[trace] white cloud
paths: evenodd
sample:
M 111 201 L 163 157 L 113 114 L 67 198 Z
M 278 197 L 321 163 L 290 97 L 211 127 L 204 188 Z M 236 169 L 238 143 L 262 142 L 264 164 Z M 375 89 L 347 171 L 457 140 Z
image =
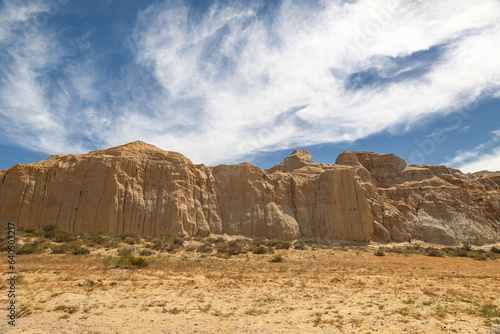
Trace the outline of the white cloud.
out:
M 486 170 L 491 171 L 500 171 L 500 147 L 496 147 L 488 153 L 481 153 L 473 151 L 460 152 L 456 160 L 461 161 L 459 164 L 455 164 L 456 168 L 461 170 L 465 172 L 474 172 Z
M 312 7 L 304 8 L 291 1 L 285 1 L 277 12 L 272 25 L 246 8 L 225 7 L 216 15 L 212 12 L 200 21 L 189 21 L 187 8 L 152 7 L 141 14 L 136 34 L 138 45 L 138 61 L 153 66 L 155 76 L 173 99 L 186 100 L 197 99 L 202 101 L 197 116 L 200 122 L 196 128 L 181 135 L 161 134 L 151 138 L 160 146 L 181 151 L 194 160 L 213 163 L 255 152 L 302 145 L 358 139 L 383 130 L 411 124 L 435 113 L 447 113 L 470 102 L 486 90 L 497 91 L 499 87 L 500 67 L 495 55 L 500 53 L 500 6 L 498 2 L 485 0 L 473 4 L 466 1 L 421 2 L 413 1 L 409 3 L 360 1 L 353 4 L 329 3 L 322 8 Z M 422 76 L 380 86 L 368 86 L 355 91 L 345 89 L 346 80 L 351 74 L 373 68 L 382 72 L 393 71 L 395 64 L 389 57 L 403 57 L 438 45 L 445 45 L 441 58 L 430 65 L 430 70 Z M 181 108 L 171 121 L 183 117 Z M 296 114 L 288 112 L 304 105 Z M 403 65 L 411 68 L 412 63 Z
M 464 1 L 384 1 L 360 0 L 356 2 L 324 1 L 320 5 L 284 0 L 271 16 L 262 15 L 260 2 L 250 5 L 214 5 L 207 13 L 194 15 L 180 2 L 157 3 L 140 13 L 130 45 L 135 53 L 137 64 L 128 64 L 118 79 L 105 80 L 106 71 L 95 64 L 92 53 L 83 61 L 67 64 L 64 59 L 66 49 L 51 29 L 28 30 L 17 40 L 11 36 L 15 31 L 26 27 L 27 22 L 43 8 L 7 5 L 0 16 L 0 43 L 14 59 L 3 73 L 7 80 L 0 85 L 0 115 L 8 122 L 0 126 L 7 139 L 20 145 L 46 152 L 81 152 L 87 150 L 86 142 L 103 147 L 140 139 L 165 149 L 179 151 L 194 161 L 210 164 L 238 161 L 245 156 L 260 152 L 330 142 L 353 141 L 384 130 L 395 132 L 407 130 L 425 118 L 439 113 L 444 114 L 468 104 L 480 95 L 500 96 L 500 64 L 496 59 L 500 51 L 500 4 L 494 0 Z M 346 89 L 351 75 L 372 69 L 385 79 L 383 84 L 361 86 L 357 89 Z M 403 58 L 438 46 L 439 57 L 429 60 Z M 57 66 L 64 68 L 55 84 L 40 74 Z M 398 77 L 410 71 L 422 73 L 402 79 Z
M 477 146 L 470 150 L 464 151 L 459 151 L 454 158 L 447 161 L 443 164 L 451 166 L 466 172 L 474 172 L 486 170 L 493 171 L 500 171 L 500 147 L 498 144 L 500 141 L 500 130 L 491 131 L 491 139 Z

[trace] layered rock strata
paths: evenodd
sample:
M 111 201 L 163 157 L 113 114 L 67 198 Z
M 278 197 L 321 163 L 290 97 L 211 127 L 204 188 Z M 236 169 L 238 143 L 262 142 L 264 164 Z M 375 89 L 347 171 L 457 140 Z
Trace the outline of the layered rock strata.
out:
M 462 243 L 479 244 L 500 242 L 500 173 L 486 172 L 468 174 L 443 166 L 414 166 L 393 155 L 362 152 L 345 152 L 338 157 L 335 164 L 316 164 L 308 151 L 295 151 L 280 164 L 265 171 L 248 163 L 210 167 L 195 165 L 181 154 L 162 150 L 142 142 L 134 143 L 81 155 L 57 155 L 43 161 L 27 165 L 21 164 L 0 172 L 0 221 L 32 226 L 57 225 L 64 230 L 77 233 L 90 231 L 110 233 L 133 233 L 145 236 L 180 233 L 191 236 L 207 236 L 211 234 L 225 234 L 284 239 L 313 239 L 327 241 L 343 240 L 356 242 L 421 240 L 435 243 L 453 245 Z

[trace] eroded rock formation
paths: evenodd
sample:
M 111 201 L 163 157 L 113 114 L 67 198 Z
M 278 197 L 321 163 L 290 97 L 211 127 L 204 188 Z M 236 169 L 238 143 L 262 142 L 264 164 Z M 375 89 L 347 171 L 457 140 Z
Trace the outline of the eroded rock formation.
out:
M 265 171 L 248 163 L 210 167 L 195 165 L 179 153 L 165 151 L 142 142 L 134 143 L 81 155 L 57 155 L 43 161 L 27 165 L 21 164 L 0 172 L 0 222 L 10 221 L 37 227 L 54 224 L 69 232 L 97 231 L 115 233 L 129 232 L 141 235 L 153 235 L 182 233 L 190 236 L 216 234 L 242 235 L 290 240 L 296 239 L 343 240 L 359 242 L 378 241 L 407 241 L 416 239 L 436 243 L 453 245 L 462 243 L 479 244 L 500 242 L 500 173 L 486 172 L 468 174 L 443 166 L 414 166 L 393 155 L 362 152 L 343 152 L 333 165 L 315 163 L 308 151 L 295 151 L 280 164 Z

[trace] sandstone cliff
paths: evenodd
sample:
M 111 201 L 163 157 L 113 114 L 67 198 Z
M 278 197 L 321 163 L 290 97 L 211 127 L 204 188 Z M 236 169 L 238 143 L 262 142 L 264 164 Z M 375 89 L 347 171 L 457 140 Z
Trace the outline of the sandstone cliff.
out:
M 60 155 L 29 165 L 22 164 L 0 172 L 0 221 L 4 223 L 8 221 L 39 227 L 53 223 L 70 232 L 98 231 L 116 233 L 129 232 L 142 235 L 158 235 L 167 233 L 206 236 L 212 233 L 286 239 L 346 240 L 358 242 L 379 241 L 406 241 L 414 239 L 449 245 L 463 243 L 480 244 L 500 242 L 500 173 L 487 172 L 468 174 L 443 166 L 414 166 L 395 156 L 363 152 L 343 152 L 333 165 L 315 163 L 311 155 L 305 151 L 295 151 L 280 164 L 266 171 L 247 163 L 209 167 L 194 164 L 179 153 L 165 151 L 141 142 L 134 143 L 81 155 Z

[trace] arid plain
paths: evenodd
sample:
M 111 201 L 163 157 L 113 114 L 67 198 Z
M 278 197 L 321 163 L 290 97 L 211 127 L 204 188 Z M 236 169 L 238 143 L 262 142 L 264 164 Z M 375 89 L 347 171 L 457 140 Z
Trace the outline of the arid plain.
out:
M 422 244 L 372 245 L 327 245 L 315 243 L 289 243 L 272 240 L 230 240 L 226 238 L 141 238 L 133 236 L 111 236 L 87 235 L 68 242 L 38 241 L 43 238 L 21 238 L 18 247 L 22 252 L 16 259 L 19 274 L 17 288 L 18 316 L 16 329 L 8 328 L 13 333 L 289 333 L 498 333 L 500 329 L 500 264 L 498 248 L 469 249 L 463 248 L 435 248 Z M 7 303 L 6 284 L 2 284 L 1 302 Z M 91 253 L 79 255 L 75 249 L 88 249 Z

